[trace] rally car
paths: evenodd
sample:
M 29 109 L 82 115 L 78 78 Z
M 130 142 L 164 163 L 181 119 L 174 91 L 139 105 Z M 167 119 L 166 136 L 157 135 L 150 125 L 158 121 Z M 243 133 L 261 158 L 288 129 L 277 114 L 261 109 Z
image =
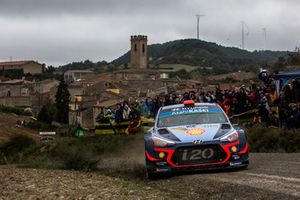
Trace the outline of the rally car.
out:
M 241 167 L 245 168 L 249 165 L 248 156 L 248 144 L 244 130 L 233 126 L 225 113 L 219 105 L 212 103 L 196 103 L 193 101 L 184 101 L 184 103 L 175 105 L 161 107 L 158 112 L 155 122 L 154 127 L 149 130 L 145 135 L 145 153 L 147 174 L 148 179 L 164 173 L 169 173 L 181 170 L 193 170 L 213 168 L 226 168 Z

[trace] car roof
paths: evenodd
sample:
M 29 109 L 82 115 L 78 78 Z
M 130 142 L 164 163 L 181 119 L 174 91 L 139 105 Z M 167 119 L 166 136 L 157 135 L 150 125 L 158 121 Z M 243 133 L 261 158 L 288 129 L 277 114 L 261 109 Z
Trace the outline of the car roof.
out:
M 163 110 L 164 110 L 176 108 L 181 108 L 186 106 L 183 104 L 176 104 L 174 105 L 164 106 L 160 109 Z M 219 107 L 218 104 L 214 103 L 195 103 L 194 106 L 195 107 L 205 106 L 214 107 Z

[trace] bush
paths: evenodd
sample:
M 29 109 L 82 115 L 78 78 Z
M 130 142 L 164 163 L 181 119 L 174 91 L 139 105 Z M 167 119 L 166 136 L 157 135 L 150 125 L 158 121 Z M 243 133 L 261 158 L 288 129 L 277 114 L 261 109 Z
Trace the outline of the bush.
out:
M 84 143 L 82 140 L 76 139 L 71 139 L 67 140 L 62 140 L 57 143 L 57 145 L 55 149 L 51 152 L 51 156 L 56 160 L 60 161 L 62 164 L 62 168 L 64 169 L 79 170 L 95 170 L 97 166 L 98 160 L 98 159 L 95 153 L 88 143 Z
M 36 146 L 36 142 L 31 138 L 26 136 L 20 135 L 19 135 L 10 139 L 9 141 L 2 144 L 1 143 L 0 149 L 1 155 L 0 162 L 3 163 L 19 162 L 23 159 L 22 158 L 28 149 L 29 149 Z
M 32 113 L 28 111 L 26 111 L 22 109 L 11 106 L 0 104 L 0 111 L 6 113 L 13 113 L 19 115 L 32 116 Z
M 300 134 L 296 131 L 298 130 L 289 130 L 277 128 L 251 128 L 247 130 L 247 134 L 249 143 L 250 151 L 253 152 L 300 152 Z
M 63 168 L 63 164 L 59 161 L 51 158 L 47 155 L 45 154 L 39 155 L 35 155 L 35 153 L 33 153 L 33 155 L 28 156 L 22 163 L 18 164 L 18 167 L 25 168 L 36 168 L 53 169 L 61 169 Z
M 96 170 L 100 159 L 103 154 L 120 153 L 128 146 L 134 148 L 135 140 L 138 138 L 135 136 L 124 136 L 104 135 L 99 136 L 87 137 L 81 138 L 61 137 L 57 138 L 52 142 L 48 144 L 37 144 L 29 138 L 24 139 L 20 141 L 20 139 L 13 139 L 1 146 L 1 151 L 5 152 L 6 157 L 15 158 L 19 159 L 10 159 L 10 163 L 18 163 L 18 166 L 22 167 L 45 168 L 59 169 L 78 170 Z M 19 156 L 19 152 L 23 152 L 21 157 Z M 2 163 L 8 163 L 7 161 Z M 132 141 L 134 144 L 131 144 Z
M 135 135 L 131 135 L 127 136 L 121 135 L 96 135 L 98 136 L 88 137 L 82 138 L 82 141 L 89 144 L 92 149 L 98 154 L 115 152 L 119 152 L 123 151 L 124 147 L 131 144 L 129 144 L 129 143 L 135 140 L 138 137 Z
M 32 121 L 28 122 L 26 126 L 30 128 L 31 129 L 39 131 L 54 131 L 57 127 L 53 125 L 38 121 Z

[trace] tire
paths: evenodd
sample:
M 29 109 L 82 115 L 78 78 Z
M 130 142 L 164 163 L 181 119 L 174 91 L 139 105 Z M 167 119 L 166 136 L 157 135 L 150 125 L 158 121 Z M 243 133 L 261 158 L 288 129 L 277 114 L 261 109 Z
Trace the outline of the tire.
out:
M 149 179 L 155 179 L 159 178 L 158 174 L 156 173 L 154 173 L 150 171 L 147 169 L 146 172 L 146 178 Z
M 246 170 L 248 168 L 248 164 L 240 167 L 238 168 L 241 170 Z

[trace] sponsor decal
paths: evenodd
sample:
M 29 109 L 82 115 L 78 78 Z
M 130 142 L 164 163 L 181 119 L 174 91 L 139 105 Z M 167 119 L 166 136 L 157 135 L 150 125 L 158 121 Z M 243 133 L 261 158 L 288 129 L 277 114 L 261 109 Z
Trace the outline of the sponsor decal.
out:
M 178 127 L 176 128 L 171 128 L 171 130 L 177 131 L 181 131 L 184 132 L 188 129 L 183 127 Z
M 206 113 L 218 113 L 223 111 L 220 108 L 216 107 L 211 108 L 209 107 L 186 107 L 182 108 L 175 108 L 167 112 L 159 114 L 159 118 L 163 118 L 171 116 L 181 115 L 188 114 Z
M 186 133 L 192 135 L 200 135 L 206 132 L 205 131 L 204 129 L 197 128 L 193 128 L 188 130 L 187 129 Z
M 205 124 L 201 126 L 204 126 L 202 127 L 209 128 L 215 128 L 221 126 L 218 124 Z
M 207 108 L 193 107 L 191 108 L 183 108 L 180 110 L 176 111 L 172 111 L 171 115 L 179 115 L 183 114 L 196 113 L 202 113 L 209 112 L 209 109 Z

